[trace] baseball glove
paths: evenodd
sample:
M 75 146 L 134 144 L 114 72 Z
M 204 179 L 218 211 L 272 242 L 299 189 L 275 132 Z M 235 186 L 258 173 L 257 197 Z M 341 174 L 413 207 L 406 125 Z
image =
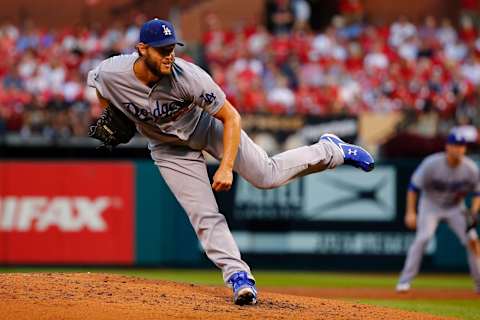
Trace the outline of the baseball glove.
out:
M 128 118 L 124 113 L 117 108 L 109 104 L 103 111 L 97 122 L 89 127 L 89 136 L 99 140 L 103 143 L 98 147 L 111 150 L 111 149 L 121 143 L 128 143 L 134 135 L 136 131 L 136 128 L 134 122 Z

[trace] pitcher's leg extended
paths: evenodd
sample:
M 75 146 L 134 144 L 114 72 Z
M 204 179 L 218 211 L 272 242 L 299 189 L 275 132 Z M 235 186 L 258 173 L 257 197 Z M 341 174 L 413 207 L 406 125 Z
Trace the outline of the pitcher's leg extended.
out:
M 340 139 L 334 141 L 330 138 L 334 135 L 324 136 L 316 143 L 308 146 L 301 147 L 286 151 L 271 157 L 259 146 L 253 142 L 246 133 L 242 130 L 240 144 L 234 168 L 239 174 L 253 185 L 262 189 L 268 189 L 278 187 L 287 183 L 297 177 L 312 173 L 334 168 L 354 156 L 347 157 L 343 149 L 346 145 L 355 148 L 357 157 L 361 155 L 370 159 L 373 167 L 373 160 L 367 152 L 359 147 L 342 143 Z M 223 126 L 220 121 L 215 121 L 210 128 L 207 143 L 206 150 L 216 158 L 221 159 L 223 155 Z
M 222 270 L 223 278 L 226 283 L 233 274 L 242 271 L 246 272 L 249 278 L 253 279 L 249 267 L 241 258 L 239 250 L 226 222 L 225 218 L 219 211 L 208 177 L 205 161 L 201 152 L 178 148 L 167 148 L 152 152 L 152 157 L 159 169 L 163 178 L 179 202 L 186 212 L 193 227 L 208 257 Z

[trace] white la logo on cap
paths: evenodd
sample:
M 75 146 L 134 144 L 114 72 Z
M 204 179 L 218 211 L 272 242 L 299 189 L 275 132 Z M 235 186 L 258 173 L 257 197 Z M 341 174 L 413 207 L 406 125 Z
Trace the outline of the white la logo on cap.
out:
M 172 34 L 172 33 L 170 29 L 165 25 L 162 25 L 163 29 L 163 32 L 165 36 L 173 35 Z

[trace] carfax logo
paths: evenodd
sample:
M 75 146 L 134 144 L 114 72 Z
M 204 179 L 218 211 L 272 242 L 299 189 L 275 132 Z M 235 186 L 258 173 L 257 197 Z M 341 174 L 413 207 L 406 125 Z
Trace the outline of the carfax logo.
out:
M 107 230 L 108 226 L 103 216 L 108 209 L 119 204 L 113 198 L 103 196 L 94 198 L 80 197 L 61 197 L 27 196 L 22 197 L 8 196 L 0 199 L 0 231 L 17 231 L 21 232 L 36 231 L 40 232 L 45 231 L 51 227 L 58 227 L 61 231 L 68 232 L 74 232 L 84 229 L 94 232 L 103 232 Z

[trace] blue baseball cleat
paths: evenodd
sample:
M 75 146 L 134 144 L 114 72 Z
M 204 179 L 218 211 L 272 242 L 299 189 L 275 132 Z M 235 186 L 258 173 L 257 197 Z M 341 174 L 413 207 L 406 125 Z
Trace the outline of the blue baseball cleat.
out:
M 247 273 L 243 271 L 234 274 L 229 278 L 228 283 L 232 286 L 234 294 L 234 303 L 238 305 L 252 305 L 257 303 L 257 291 L 255 285 L 255 281 L 249 278 Z
M 344 157 L 344 163 L 361 169 L 366 172 L 372 171 L 374 168 L 374 160 L 372 156 L 364 149 L 362 147 L 351 144 L 346 143 L 334 134 L 323 134 L 320 138 L 320 140 L 326 140 L 331 142 L 338 146 L 342 152 Z

